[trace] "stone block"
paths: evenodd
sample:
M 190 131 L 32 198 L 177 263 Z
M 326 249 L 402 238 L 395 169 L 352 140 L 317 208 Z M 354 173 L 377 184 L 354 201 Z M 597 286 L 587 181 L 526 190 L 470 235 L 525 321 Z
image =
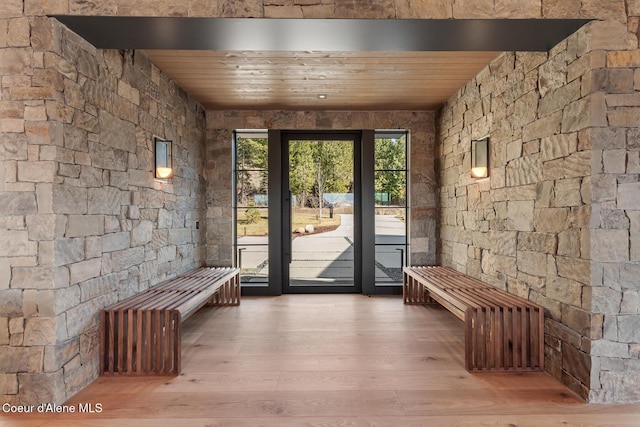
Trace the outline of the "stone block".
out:
M 81 238 L 63 238 L 55 240 L 55 265 L 58 266 L 66 265 L 78 262 L 84 260 L 84 240 Z
M 33 241 L 43 241 L 52 240 L 55 238 L 56 222 L 56 215 L 52 214 L 44 214 L 40 215 L 27 215 L 25 218 L 29 236 L 29 239 Z
M 592 70 L 590 74 L 591 79 L 590 86 L 592 92 L 606 92 L 607 94 L 632 93 L 634 84 L 633 79 L 633 70 L 627 69 L 604 68 L 602 69 Z
M 562 256 L 556 256 L 557 271 L 559 276 L 573 280 L 586 285 L 590 285 L 591 281 L 590 262 L 587 260 Z
M 104 234 L 104 216 L 100 215 L 68 215 L 65 236 L 69 238 L 75 237 L 98 236 Z
M 23 293 L 22 289 L 7 289 L 5 290 L 0 290 L 0 299 L 3 303 L 0 306 L 0 316 L 9 317 L 23 316 Z
M 533 231 L 534 209 L 534 201 L 507 201 L 507 209 L 508 221 L 510 229 L 520 231 Z
M 144 245 L 152 241 L 153 223 L 150 221 L 142 220 L 132 229 L 131 234 L 131 245 L 132 247 Z
M 640 107 L 621 107 L 609 111 L 607 115 L 610 126 L 621 127 L 627 127 L 631 128 L 637 125 L 637 119 L 640 115 Z
M 601 228 L 612 229 L 629 229 L 629 219 L 623 210 L 611 209 L 607 209 L 601 208 L 599 214 L 600 212 L 600 222 Z
M 106 234 L 102 237 L 102 251 L 106 253 L 106 252 L 110 252 L 127 249 L 131 246 L 131 236 L 129 232 L 118 232 L 114 233 L 110 233 Z
M 36 214 L 38 209 L 35 194 L 31 192 L 0 192 L 0 215 L 7 216 Z
M 595 21 L 586 26 L 584 31 L 580 35 L 581 45 L 578 54 L 582 55 L 583 53 L 600 50 L 610 51 L 621 50 L 627 50 L 628 42 L 631 37 L 627 29 L 626 22 L 606 21 Z M 602 7 L 602 2 L 598 4 Z
M 94 214 L 119 215 L 121 212 L 121 206 L 123 203 L 123 197 L 126 195 L 120 190 L 113 187 L 102 187 L 98 188 L 92 188 L 88 189 L 88 209 L 87 213 Z
M 463 266 L 466 266 L 468 258 L 467 252 L 469 246 L 465 244 L 457 242 L 453 244 L 453 262 L 454 262 Z
M 0 317 L 0 345 L 8 345 L 9 343 L 9 318 L 7 317 Z
M 25 48 L 4 48 L 0 50 L 0 75 L 33 75 L 32 62 L 32 56 L 29 49 Z M 14 92 L 18 93 L 28 88 L 13 87 L 11 89 L 12 99 L 19 100 L 25 99 L 23 96 L 13 96 Z M 27 99 L 43 99 L 38 97 L 27 97 Z
M 523 127 L 522 139 L 524 143 L 533 140 L 547 137 L 555 134 L 559 134 L 561 129 L 561 125 L 563 121 L 563 113 L 559 111 L 535 121 Z
M 59 330 L 57 319 L 54 317 L 43 318 L 39 317 L 31 317 L 26 319 L 26 322 L 24 336 L 24 346 L 39 346 L 52 345 L 56 344 L 58 338 L 67 338 L 65 337 L 60 337 L 61 332 Z M 64 334 L 66 335 L 66 330 L 64 330 Z
M 630 210 L 640 210 L 640 183 L 636 182 L 630 183 L 622 183 L 618 185 L 617 200 L 617 206 L 619 209 Z
M 582 233 L 580 229 L 571 229 L 560 232 L 558 235 L 558 249 L 557 251 L 558 255 L 563 256 L 574 258 L 580 258 L 581 250 L 581 235 Z
M 511 187 L 537 183 L 542 181 L 543 172 L 542 171 L 542 163 L 539 155 L 537 154 L 527 156 L 515 159 L 507 164 L 506 169 L 506 186 Z
M 24 133 L 24 120 L 20 118 L 4 118 L 0 120 L 0 130 L 4 133 Z
M 3 240 L 6 239 L 0 247 L 0 256 L 8 256 L 12 257 L 23 256 L 32 256 L 38 254 L 38 244 L 35 242 L 29 241 L 27 231 L 3 231 Z
M 563 112 L 561 132 L 564 133 L 576 132 L 591 127 L 607 127 L 608 125 L 606 114 L 606 105 L 604 93 L 596 93 L 571 103 Z
M 116 273 L 109 274 L 94 278 L 86 281 L 80 285 L 80 289 L 81 301 L 84 302 L 100 296 L 106 295 L 116 290 L 118 282 L 118 278 Z
M 564 207 L 579 206 L 582 204 L 581 193 L 581 181 L 578 177 L 573 179 L 556 180 L 555 190 L 554 207 Z
M 101 131 L 100 136 L 100 143 L 108 147 L 130 152 L 135 153 L 137 147 L 135 126 L 134 124 L 120 119 L 101 109 L 99 117 Z
M 520 251 L 517 254 L 517 266 L 518 270 L 527 274 L 540 277 L 545 277 L 547 274 L 546 265 L 547 267 L 547 255 L 543 253 Z
M 616 175 L 594 175 L 591 179 L 591 188 L 592 192 L 591 197 L 593 202 L 603 202 L 616 200 L 617 192 L 618 189 Z M 619 196 L 617 200 L 621 200 Z M 618 208 L 623 209 L 619 205 Z
M 67 311 L 67 329 L 70 337 L 75 337 L 92 328 L 98 327 L 99 321 L 99 313 L 100 309 L 117 301 L 117 297 L 114 292 L 91 299 L 74 307 Z
M 2 257 L 0 260 L 0 290 L 9 289 L 10 284 L 12 279 L 11 268 L 8 258 Z
M 625 315 L 618 317 L 619 337 L 620 341 L 626 343 L 640 343 L 640 315 Z
M 583 304 L 590 310 L 595 313 L 601 313 L 606 316 L 610 316 L 619 314 L 622 300 L 622 293 L 620 290 L 612 289 L 608 287 L 602 287 L 598 286 L 596 287 L 591 287 L 589 293 L 585 293 Z
M 634 291 L 628 290 L 623 292 L 623 297 L 621 306 L 620 311 L 621 314 L 640 314 L 640 291 Z
M 53 269 L 49 267 L 14 267 L 12 270 L 12 282 L 11 284 L 12 288 L 21 289 L 52 289 L 54 286 L 53 273 Z
M 142 282 L 148 281 L 152 281 L 153 279 L 157 277 L 158 265 L 158 261 L 154 259 L 149 260 L 147 257 L 147 261 L 139 266 L 140 278 Z M 150 251 L 146 254 L 154 253 Z
M 14 372 L 14 374 L 0 374 L 0 395 L 14 395 L 18 393 L 18 383 L 17 376 Z
M 615 358 L 629 358 L 629 347 L 627 343 L 613 342 L 602 339 L 598 340 L 594 340 L 591 345 L 591 356 L 597 356 Z
M 135 169 L 130 169 L 129 172 L 128 184 L 133 186 L 144 187 L 152 188 L 154 182 L 153 177 L 153 173 L 148 171 Z
M 123 150 L 112 148 L 96 142 L 90 141 L 89 143 L 92 162 L 92 166 L 98 168 L 119 171 L 126 171 L 128 164 L 128 152 Z
M 626 150 L 610 150 L 602 152 L 602 156 L 604 170 L 604 173 L 624 174 L 626 169 Z
M 566 229 L 568 224 L 568 219 L 569 209 L 565 208 L 545 208 L 541 209 L 535 209 L 533 213 L 533 223 L 536 232 L 550 232 L 555 233 Z
M 573 80 L 575 81 L 563 85 L 548 92 L 540 101 L 538 110 L 538 114 L 540 117 L 544 117 L 556 112 L 563 110 L 568 105 L 581 97 L 581 84 L 580 80 Z M 564 77 L 564 72 L 561 73 Z
M 191 243 L 192 236 L 191 233 L 191 229 L 181 228 L 179 229 L 169 229 L 169 243 L 177 245 L 182 245 Z
M 555 234 L 547 233 L 539 233 L 535 232 L 531 233 L 527 232 L 519 232 L 517 240 L 517 251 L 527 251 L 538 252 L 555 255 L 557 246 L 557 240 Z
M 451 0 L 424 0 L 426 1 L 414 2 L 396 2 L 396 10 L 397 18 L 402 19 L 416 18 L 423 19 L 447 19 L 452 18 L 453 11 L 451 5 Z M 319 16 L 316 18 L 329 18 L 333 17 L 333 6 L 327 5 L 323 6 L 330 6 L 330 10 Z M 314 16 L 307 16 L 307 11 L 308 7 L 302 7 L 306 18 L 311 18 Z
M 587 311 L 571 305 L 563 304 L 561 317 L 562 323 L 572 330 L 576 331 L 580 335 L 589 337 L 591 333 L 591 314 Z
M 37 208 L 38 212 L 42 214 L 47 213 L 53 213 L 53 184 L 44 183 L 40 183 L 36 185 L 36 190 Z
M 161 264 L 172 261 L 176 259 L 177 249 L 176 251 L 176 246 L 172 245 L 167 245 L 169 246 L 164 246 L 159 248 L 157 252 L 157 260 L 158 264 Z
M 570 345 L 563 345 L 562 350 L 562 362 L 563 370 L 568 373 L 582 384 L 590 384 L 591 358 L 589 354 Z
M 577 307 L 582 307 L 582 293 L 583 285 L 575 281 L 559 277 L 552 277 L 547 280 L 546 287 L 546 296 L 554 300 Z
M 65 391 L 65 387 L 63 375 L 63 368 L 53 373 L 31 373 L 25 374 L 19 373 L 18 378 L 22 399 L 27 402 L 49 402 L 59 404 L 63 404 L 67 398 Z
M 0 348 L 0 372 L 5 373 L 34 372 L 40 371 L 42 367 L 43 351 L 43 347 L 17 347 L 5 346 Z
M 83 188 L 67 186 L 66 185 L 54 184 L 53 187 L 53 212 L 63 214 L 87 214 L 87 206 L 88 194 L 87 189 Z
M 111 257 L 112 263 L 112 271 L 117 272 L 129 269 L 129 268 L 143 263 L 145 259 L 144 254 L 144 247 L 137 247 L 129 249 L 113 252 Z
M 63 313 L 79 304 L 81 300 L 79 286 L 69 286 L 64 288 L 56 289 L 53 294 L 53 309 L 56 314 L 60 314 Z
M 567 134 L 562 134 L 554 135 L 541 139 L 541 157 L 542 161 L 546 161 L 564 157 L 565 157 L 577 151 L 577 133 L 571 133 Z
M 95 258 L 85 261 L 79 262 L 69 265 L 70 280 L 70 284 L 74 284 L 79 283 L 92 278 L 99 276 L 101 271 L 101 258 Z
M 604 262 L 623 262 L 629 260 L 629 234 L 628 230 L 611 230 L 595 229 L 591 231 L 591 253 L 593 261 Z
M 23 0 L 5 0 L 0 5 L 0 15 L 4 18 L 12 18 L 19 17 L 23 16 Z
M 507 256 L 516 256 L 516 251 L 517 233 L 513 231 L 501 231 L 491 230 L 489 233 L 489 241 L 491 252 L 497 254 Z
M 79 353 L 79 338 L 73 338 L 68 340 L 45 347 L 44 354 L 44 372 L 53 372 L 57 371 L 65 365 L 65 364 Z

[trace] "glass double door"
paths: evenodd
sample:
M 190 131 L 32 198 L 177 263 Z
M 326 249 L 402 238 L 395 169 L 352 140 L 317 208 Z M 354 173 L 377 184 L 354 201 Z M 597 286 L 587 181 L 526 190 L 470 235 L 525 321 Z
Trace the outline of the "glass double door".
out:
M 346 293 L 383 294 L 400 292 L 402 271 L 408 251 L 406 190 L 407 164 L 406 158 L 407 137 L 405 131 L 342 131 L 338 132 L 269 130 L 238 132 L 235 139 L 236 223 L 236 265 L 241 268 L 243 295 L 279 295 L 283 293 Z

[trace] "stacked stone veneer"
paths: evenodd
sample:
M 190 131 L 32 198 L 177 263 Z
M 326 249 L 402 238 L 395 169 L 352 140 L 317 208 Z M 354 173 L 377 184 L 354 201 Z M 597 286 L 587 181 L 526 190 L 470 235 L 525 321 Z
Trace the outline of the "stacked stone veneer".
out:
M 410 131 L 410 144 L 409 187 L 411 262 L 419 264 L 434 264 L 436 249 L 435 245 L 437 209 L 436 211 L 434 163 L 434 113 L 401 111 L 389 112 L 308 111 L 207 111 L 207 181 L 218 183 L 207 187 L 207 263 L 212 264 L 219 262 L 231 262 L 234 256 L 232 245 L 233 240 L 232 199 L 234 192 L 229 179 L 232 175 L 232 131 L 238 129 L 332 130 L 391 129 L 405 129 Z
M 201 233 L 192 229 L 203 205 L 202 176 L 210 178 L 206 196 L 208 261 L 230 260 L 227 220 L 217 221 L 218 215 L 229 215 L 230 189 L 215 189 L 220 182 L 228 187 L 230 163 L 215 156 L 229 154 L 229 128 L 293 127 L 286 113 L 246 113 L 215 113 L 207 119 L 206 173 L 201 170 L 197 144 L 203 124 L 200 108 L 139 54 L 97 51 L 72 38 L 65 41 L 60 28 L 52 26 L 47 14 L 99 15 L 322 18 L 597 18 L 605 21 L 554 49 L 549 55 L 506 55 L 462 90 L 441 114 L 438 159 L 442 209 L 440 258 L 444 262 L 543 303 L 549 312 L 547 350 L 549 371 L 591 401 L 639 400 L 638 349 L 638 201 L 638 23 L 640 0 L 428 0 L 413 2 L 402 0 L 215 0 L 104 0 L 4 0 L 0 2 L 0 346 L 0 399 L 38 403 L 43 400 L 62 401 L 94 377 L 95 303 L 115 300 L 118 290 L 123 295 L 148 285 L 143 263 L 163 275 L 167 264 L 178 270 L 205 258 Z M 174 153 L 177 177 L 168 185 L 148 181 L 148 137 L 152 132 L 178 141 Z M 495 168 L 489 181 L 472 183 L 467 176 L 468 141 L 484 132 L 491 134 Z M 411 190 L 425 199 L 424 214 L 430 219 L 433 173 L 412 176 Z M 320 119 L 299 122 L 301 127 L 342 128 L 342 113 L 327 117 L 310 112 Z M 131 135 L 130 122 L 135 126 L 136 149 L 102 135 L 101 129 L 116 127 L 123 135 Z M 423 217 L 415 211 L 411 214 L 413 242 L 430 235 L 431 219 L 425 221 L 422 232 L 412 221 Z M 424 240 L 413 262 L 430 261 L 432 242 Z M 99 283 L 113 271 L 114 260 L 126 285 Z M 144 249 L 144 261 L 126 268 L 126 257 L 140 257 L 139 242 Z M 353 127 L 379 127 L 378 120 L 352 120 Z M 166 252 L 153 246 L 166 237 L 171 244 Z M 86 222 L 86 216 L 104 216 L 104 222 Z M 100 258 L 100 277 L 88 277 L 97 265 Z M 104 200 L 117 194 L 114 200 L 120 211 Z M 80 195 L 76 208 L 68 208 Z M 545 261 L 544 275 L 538 261 Z
M 177 273 L 202 265 L 205 257 L 204 235 L 194 227 L 196 221 L 204 222 L 204 184 L 203 169 L 205 112 L 139 51 L 99 51 L 51 19 L 17 17 L 0 21 L 0 217 L 0 402 L 63 402 L 98 376 L 98 314 L 101 307 L 131 295 Z M 167 182 L 154 181 L 153 135 L 173 140 L 174 178 Z
M 438 133 L 436 161 L 440 184 L 439 261 L 546 307 L 545 348 L 547 370 L 580 395 L 595 402 L 640 400 L 640 152 L 640 53 L 638 49 L 638 19 L 630 16 L 629 20 L 592 23 L 547 53 L 504 53 L 457 93 L 441 111 L 437 120 Z M 490 178 L 483 180 L 470 178 L 470 140 L 490 135 Z

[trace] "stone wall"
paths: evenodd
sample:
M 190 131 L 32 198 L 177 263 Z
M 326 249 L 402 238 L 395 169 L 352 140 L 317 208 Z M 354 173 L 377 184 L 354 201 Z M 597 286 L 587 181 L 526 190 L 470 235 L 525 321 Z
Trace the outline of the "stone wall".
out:
M 95 379 L 98 373 L 98 309 L 149 287 L 167 277 L 203 264 L 205 256 L 204 235 L 194 227 L 197 220 L 204 224 L 204 186 L 203 167 L 205 112 L 139 51 L 99 51 L 49 18 L 15 18 L 0 20 L 0 76 L 3 90 L 0 94 L 0 234 L 0 402 L 62 402 Z M 174 177 L 167 183 L 154 180 L 153 135 L 173 140 Z M 12 2 L 0 6 L 6 9 Z
M 553 48 L 549 53 L 505 53 L 458 92 L 441 111 L 437 119 L 438 131 L 436 166 L 440 179 L 440 228 L 439 261 L 546 307 L 545 348 L 546 370 L 584 398 L 593 402 L 640 401 L 640 296 L 640 216 L 639 152 L 640 82 L 637 17 L 630 17 L 627 23 L 611 21 L 593 23 Z M 490 178 L 478 181 L 470 177 L 470 140 L 490 135 Z
M 279 18 L 358 18 L 381 19 L 438 19 L 507 18 L 515 19 L 534 18 L 571 18 L 624 19 L 626 8 L 632 11 L 637 5 L 638 0 L 426 0 L 419 1 L 401 0 L 204 0 L 145 0 L 133 2 L 129 0 L 106 0 L 98 1 L 76 0 L 5 0 L 0 8 L 0 18 L 4 12 L 20 16 L 23 10 L 28 15 L 65 14 L 82 15 L 160 16 Z
M 410 168 L 409 186 L 411 261 L 418 264 L 433 264 L 435 260 L 436 205 L 433 160 L 435 132 L 434 127 L 434 113 L 401 111 L 389 112 L 302 111 L 207 111 L 207 137 L 206 172 L 208 182 L 217 183 L 207 187 L 207 261 L 210 265 L 230 263 L 233 258 L 232 213 L 232 197 L 234 193 L 231 186 L 232 166 L 232 131 L 238 129 L 336 130 L 385 129 L 405 129 L 410 131 Z

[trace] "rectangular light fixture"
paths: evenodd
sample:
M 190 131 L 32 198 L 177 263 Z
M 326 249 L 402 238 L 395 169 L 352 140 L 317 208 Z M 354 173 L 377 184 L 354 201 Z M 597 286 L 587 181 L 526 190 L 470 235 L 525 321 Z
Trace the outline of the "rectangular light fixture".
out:
M 488 146 L 489 138 L 486 137 L 482 139 L 471 141 L 471 176 L 474 178 L 485 178 L 489 176 L 489 153 Z
M 164 140 L 156 137 L 155 140 L 155 178 L 166 180 L 172 177 L 173 173 L 171 161 L 171 141 Z

